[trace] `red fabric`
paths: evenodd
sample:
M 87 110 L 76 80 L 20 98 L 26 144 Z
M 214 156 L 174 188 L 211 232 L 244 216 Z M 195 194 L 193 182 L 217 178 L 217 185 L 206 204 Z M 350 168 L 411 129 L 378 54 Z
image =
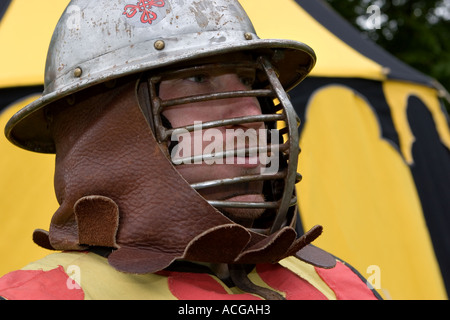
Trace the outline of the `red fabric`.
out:
M 250 294 L 228 294 L 221 284 L 208 274 L 187 273 L 169 272 L 157 273 L 168 276 L 169 289 L 176 298 L 180 300 L 262 300 L 258 297 Z
M 209 275 L 205 274 L 188 273 L 166 272 L 160 272 L 159 274 L 167 276 L 170 290 L 175 297 L 181 300 L 261 300 L 258 297 L 250 294 L 228 294 L 221 284 Z M 256 267 L 256 271 L 264 282 L 274 289 L 285 293 L 288 300 L 326 300 L 326 298 L 320 291 L 303 279 L 279 265 L 265 264 L 261 264 Z
M 271 287 L 286 294 L 286 300 L 326 300 L 327 298 L 317 289 L 312 285 L 292 272 L 279 265 L 273 264 L 263 264 L 257 265 L 256 269 L 261 279 Z
M 82 289 L 78 288 L 69 289 L 68 282 L 72 283 L 71 280 L 65 272 L 63 266 L 48 271 L 36 270 L 18 270 L 7 274 L 0 279 L 0 296 L 1 296 L 9 300 L 84 300 L 84 293 Z
M 323 280 L 334 292 L 338 300 L 376 300 L 375 295 L 367 286 L 352 270 L 339 261 L 333 269 L 326 269 L 316 268 L 316 271 Z

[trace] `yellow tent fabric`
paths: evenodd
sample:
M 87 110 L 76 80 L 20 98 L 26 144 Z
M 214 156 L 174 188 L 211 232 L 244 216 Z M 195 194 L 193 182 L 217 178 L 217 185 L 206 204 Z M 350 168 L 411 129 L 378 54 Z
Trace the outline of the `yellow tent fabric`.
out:
M 48 251 L 38 247 L 33 242 L 31 238 L 33 230 L 37 228 L 48 228 L 50 219 L 57 207 L 57 203 L 53 191 L 53 176 L 54 156 L 31 153 L 15 147 L 1 133 L 0 138 L 0 189 L 2 193 L 0 204 L 0 275 L 22 267 L 32 261 L 43 257 Z M 68 0 L 44 0 L 40 1 L 12 0 L 0 23 L 0 39 L 2 46 L 0 53 L 0 88 L 9 88 L 22 86 L 39 85 L 43 83 L 46 55 L 53 30 L 62 12 L 69 2 Z M 38 96 L 29 96 L 22 99 L 0 113 L 0 127 L 4 128 L 6 123 L 13 114 Z
M 65 0 L 43 0 L 39 1 L 19 0 L 13 0 L 7 10 L 3 18 L 0 22 L 0 40 L 2 44 L 2 50 L 0 50 L 0 87 L 6 87 L 43 84 L 43 75 L 47 51 L 54 28 L 61 14 L 69 1 Z
M 29 152 L 15 147 L 1 134 L 0 139 L 0 189 L 2 193 L 0 203 L 0 276 L 10 271 L 21 268 L 30 262 L 40 258 L 50 252 L 37 246 L 32 242 L 32 234 L 35 228 L 48 229 L 51 217 L 58 207 L 53 190 L 54 155 L 47 155 Z M 4 112 L 0 114 L 0 127 L 4 128 L 5 124 L 13 114 L 38 97 L 30 96 L 19 102 Z

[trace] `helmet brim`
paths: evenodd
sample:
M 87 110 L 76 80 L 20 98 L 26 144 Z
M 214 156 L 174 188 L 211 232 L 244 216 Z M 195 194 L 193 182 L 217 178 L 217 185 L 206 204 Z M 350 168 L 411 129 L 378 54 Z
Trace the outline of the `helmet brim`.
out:
M 8 140 L 17 146 L 27 150 L 43 153 L 55 153 L 55 147 L 44 111 L 46 107 L 74 93 L 104 82 L 130 75 L 168 66 L 175 63 L 181 63 L 200 58 L 242 51 L 248 51 L 267 56 L 279 74 L 280 81 L 287 92 L 303 80 L 313 68 L 316 62 L 316 55 L 310 47 L 300 42 L 288 40 L 256 39 L 249 41 L 235 42 L 231 47 L 229 43 L 218 44 L 213 46 L 193 49 L 176 53 L 167 54 L 156 63 L 151 59 L 144 57 L 120 66 L 115 66 L 95 74 L 89 73 L 78 78 L 76 82 L 72 81 L 68 84 L 48 93 L 44 90 L 43 95 L 19 111 L 7 122 L 5 129 L 5 134 Z

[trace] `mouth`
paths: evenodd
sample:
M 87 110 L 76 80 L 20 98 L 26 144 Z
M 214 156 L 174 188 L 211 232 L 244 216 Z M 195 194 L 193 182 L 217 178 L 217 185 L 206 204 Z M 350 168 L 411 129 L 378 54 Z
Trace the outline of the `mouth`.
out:
M 236 223 L 240 224 L 247 227 L 251 227 L 254 221 L 260 217 L 261 217 L 265 210 L 261 208 L 252 208 L 233 207 L 229 208 L 221 208 L 222 213 L 232 220 Z M 264 203 L 264 196 L 261 194 L 244 194 L 246 195 L 241 195 L 229 197 L 224 200 L 231 202 L 259 203 Z

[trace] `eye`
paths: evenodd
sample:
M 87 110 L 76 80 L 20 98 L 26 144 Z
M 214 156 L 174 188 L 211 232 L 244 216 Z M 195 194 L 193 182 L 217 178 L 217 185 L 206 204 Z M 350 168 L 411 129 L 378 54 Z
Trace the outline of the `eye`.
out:
M 255 78 L 253 77 L 243 76 L 239 78 L 241 79 L 240 80 L 243 85 L 249 88 L 252 88 L 255 82 Z
M 196 83 L 205 83 L 207 81 L 208 77 L 207 75 L 199 74 L 187 78 L 184 80 L 190 81 Z

